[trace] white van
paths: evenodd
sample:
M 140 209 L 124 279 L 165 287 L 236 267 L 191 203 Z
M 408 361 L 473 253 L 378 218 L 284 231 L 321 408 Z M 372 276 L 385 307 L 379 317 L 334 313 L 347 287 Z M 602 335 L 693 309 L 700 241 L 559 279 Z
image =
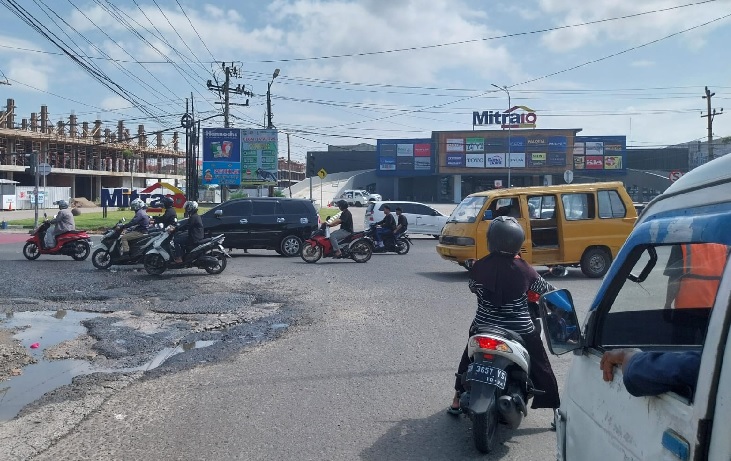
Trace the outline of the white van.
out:
M 571 351 L 575 354 L 564 385 L 561 406 L 556 415 L 558 460 L 731 460 L 731 265 L 727 262 L 731 239 L 731 158 L 731 154 L 697 168 L 681 178 L 647 206 L 610 268 L 588 312 L 583 328 L 579 328 L 576 312 L 567 289 L 544 294 L 540 302 L 547 342 L 552 353 L 559 354 Z M 701 354 L 696 389 L 687 387 L 649 397 L 633 397 L 625 388 L 621 369 L 616 368 L 612 382 L 603 381 L 600 360 L 605 351 L 624 348 L 644 351 L 675 352 L 694 351 Z M 711 249 L 721 251 L 714 264 L 707 264 Z M 684 296 L 674 288 L 686 283 Z M 709 295 L 701 296 L 701 286 Z

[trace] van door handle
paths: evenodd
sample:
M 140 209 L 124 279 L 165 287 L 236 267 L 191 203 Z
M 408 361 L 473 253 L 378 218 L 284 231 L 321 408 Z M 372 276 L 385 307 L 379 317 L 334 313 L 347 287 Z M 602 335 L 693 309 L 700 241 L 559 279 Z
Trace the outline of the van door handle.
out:
M 281 217 L 278 217 L 277 219 L 277 223 L 282 223 L 286 221 L 286 219 Z
M 241 224 L 247 224 L 248 222 L 248 220 L 246 219 L 240 219 L 239 222 Z

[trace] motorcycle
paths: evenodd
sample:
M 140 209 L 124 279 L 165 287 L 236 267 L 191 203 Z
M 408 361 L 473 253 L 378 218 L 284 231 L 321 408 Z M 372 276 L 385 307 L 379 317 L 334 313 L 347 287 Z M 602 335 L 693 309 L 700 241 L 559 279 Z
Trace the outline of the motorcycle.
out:
M 305 240 L 301 254 L 301 258 L 308 263 L 314 263 L 323 257 L 335 257 L 335 252 L 329 239 L 329 229 L 326 223 L 323 223 L 318 231 L 314 231 L 309 239 Z M 369 240 L 365 236 L 365 232 L 361 231 L 352 234 L 343 240 L 340 247 L 341 251 L 341 258 L 348 259 L 352 259 L 358 263 L 365 263 L 371 258 L 373 251 L 373 247 Z
M 177 228 L 173 226 L 169 226 L 165 231 L 154 237 L 151 241 L 151 246 L 144 257 L 144 268 L 150 275 L 160 275 L 168 269 L 180 269 L 196 267 L 203 269 L 210 274 L 221 274 L 227 266 L 227 258 L 231 257 L 225 250 L 222 244 L 224 240 L 224 235 L 203 239 L 193 248 L 184 255 L 181 263 L 175 263 L 174 258 L 174 248 L 173 237 Z
M 46 248 L 43 242 L 46 234 L 52 225 L 47 218 L 39 227 L 30 232 L 31 236 L 26 242 L 23 248 L 23 255 L 29 260 L 35 260 L 42 254 L 71 256 L 75 261 L 83 261 L 88 257 L 91 250 L 92 243 L 89 235 L 84 230 L 75 230 L 63 233 L 56 236 L 56 245 L 52 248 Z M 48 217 L 45 213 L 43 217 Z
M 371 244 L 374 248 L 373 253 L 379 253 L 394 252 L 400 255 L 404 255 L 408 253 L 410 249 L 410 247 L 413 243 L 406 232 L 403 232 L 394 236 L 393 234 L 382 237 L 384 246 L 380 247 L 376 245 L 376 236 L 377 228 L 376 224 L 371 224 L 368 230 L 365 231 L 365 235 L 371 242 Z
M 92 256 L 92 262 L 95 267 L 99 269 L 107 269 L 113 265 L 134 265 L 143 263 L 146 252 L 151 249 L 153 239 L 163 229 L 154 227 L 150 227 L 147 235 L 141 238 L 130 241 L 130 250 L 128 255 L 123 256 L 121 253 L 121 238 L 123 234 L 123 225 L 126 219 L 122 218 L 115 226 L 109 229 L 103 234 L 101 242 L 101 248 L 95 250 Z

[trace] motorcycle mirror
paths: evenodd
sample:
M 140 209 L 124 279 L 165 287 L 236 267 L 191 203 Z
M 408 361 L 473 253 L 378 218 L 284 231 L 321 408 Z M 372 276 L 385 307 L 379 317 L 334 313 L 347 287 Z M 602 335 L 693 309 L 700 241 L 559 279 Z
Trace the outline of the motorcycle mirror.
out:
M 571 295 L 569 291 L 564 289 L 549 292 L 543 295 L 539 299 L 540 312 L 542 319 L 544 328 L 545 336 L 550 352 L 556 355 L 560 355 L 581 348 L 582 344 L 581 331 Z

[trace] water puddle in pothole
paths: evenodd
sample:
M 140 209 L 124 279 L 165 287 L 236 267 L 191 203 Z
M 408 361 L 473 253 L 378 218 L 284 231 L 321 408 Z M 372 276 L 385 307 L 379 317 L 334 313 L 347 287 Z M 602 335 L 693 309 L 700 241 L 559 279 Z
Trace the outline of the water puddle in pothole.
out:
M 38 399 L 48 392 L 70 383 L 75 376 L 99 372 L 130 372 L 151 370 L 163 364 L 168 358 L 185 351 L 211 346 L 218 341 L 192 341 L 182 343 L 176 347 L 163 348 L 148 362 L 138 367 L 122 368 L 110 368 L 98 367 L 86 360 L 74 359 L 48 360 L 44 358 L 44 351 L 66 341 L 71 340 L 88 332 L 80 322 L 106 314 L 59 310 L 57 311 L 43 311 L 7 313 L 4 319 L 0 318 L 0 328 L 6 329 L 23 328 L 14 335 L 38 362 L 22 367 L 22 374 L 0 382 L 0 422 L 9 421 L 26 405 Z M 30 348 L 34 343 L 39 343 L 39 348 Z

